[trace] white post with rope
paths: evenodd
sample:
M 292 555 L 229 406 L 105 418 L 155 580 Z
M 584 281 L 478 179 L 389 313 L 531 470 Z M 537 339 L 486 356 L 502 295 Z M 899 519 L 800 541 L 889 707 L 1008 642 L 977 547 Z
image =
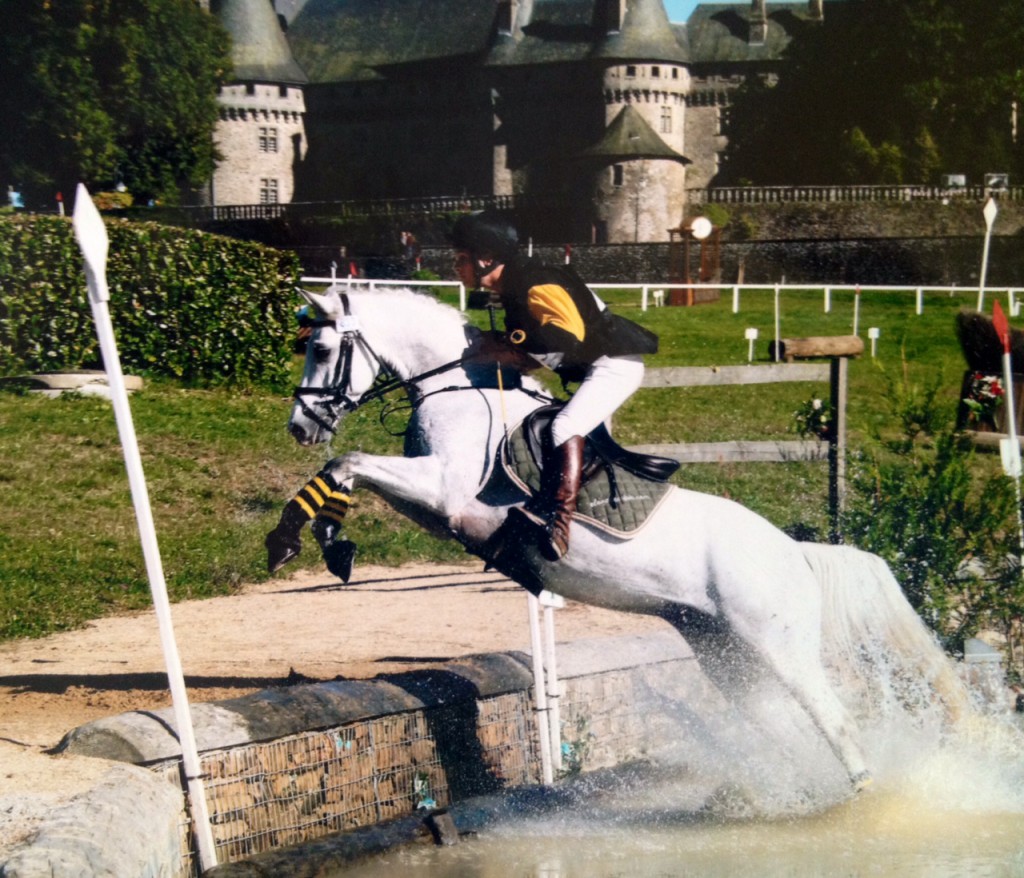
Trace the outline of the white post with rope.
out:
M 108 306 L 109 294 L 106 275 L 108 240 L 106 228 L 84 185 L 78 185 L 73 215 L 74 231 L 84 257 L 89 297 L 105 367 L 138 523 L 143 552 L 156 614 L 181 749 L 195 836 L 201 865 L 204 871 L 217 865 L 216 853 L 182 668 L 175 641 L 169 602 L 141 460 Z
M 553 781 L 553 766 L 551 752 L 551 736 L 544 670 L 543 644 L 541 630 L 539 598 L 531 593 L 528 597 L 528 610 L 531 641 L 532 664 L 534 677 L 535 709 L 537 717 L 538 737 L 542 770 L 542 780 L 545 785 L 551 785 Z
M 554 610 L 564 608 L 564 598 L 544 589 L 539 596 L 539 603 L 544 608 L 545 663 L 551 758 L 553 770 L 557 772 L 562 769 L 560 708 L 561 684 L 557 673 Z

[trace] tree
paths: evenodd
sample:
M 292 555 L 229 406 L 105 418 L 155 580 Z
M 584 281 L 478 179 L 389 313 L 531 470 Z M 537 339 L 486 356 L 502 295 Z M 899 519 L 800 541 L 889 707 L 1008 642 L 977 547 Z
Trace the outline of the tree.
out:
M 1011 107 L 1024 96 L 1019 47 L 1024 39 L 1024 6 L 1014 0 L 964 4 L 955 0 L 849 0 L 829 5 L 825 22 L 805 25 L 794 34 L 777 85 L 769 89 L 758 83 L 746 83 L 739 91 L 731 115 L 727 168 L 731 178 L 744 177 L 758 183 L 934 183 L 940 171 L 966 173 L 978 182 L 986 172 L 1024 173 L 1024 156 L 1011 128 Z
M 191 0 L 0 0 L 0 112 L 15 129 L 0 142 L 0 177 L 24 189 L 32 199 L 49 201 L 56 191 L 70 192 L 79 180 L 96 189 L 122 183 L 138 198 L 176 199 L 181 187 L 199 185 L 211 176 L 216 158 L 212 136 L 218 115 L 217 88 L 230 72 L 229 38 L 216 20 Z

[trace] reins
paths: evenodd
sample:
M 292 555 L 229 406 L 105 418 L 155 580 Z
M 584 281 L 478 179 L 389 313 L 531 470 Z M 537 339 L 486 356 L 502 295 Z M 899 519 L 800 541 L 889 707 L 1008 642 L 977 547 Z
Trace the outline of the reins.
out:
M 315 319 L 304 324 L 312 328 L 331 326 L 342 334 L 341 349 L 331 384 L 324 386 L 296 387 L 293 396 L 306 416 L 327 432 L 336 433 L 336 427 L 321 416 L 314 406 L 322 407 L 330 419 L 336 424 L 338 406 L 342 407 L 346 413 L 350 413 L 375 400 L 381 399 L 396 390 L 405 390 L 412 409 L 433 393 L 475 388 L 455 385 L 437 390 L 413 400 L 413 396 L 420 382 L 462 366 L 467 361 L 465 356 L 405 379 L 398 375 L 373 349 L 362 334 L 351 314 L 348 295 L 340 294 L 345 315 L 339 320 Z M 349 392 L 355 343 L 360 344 L 378 365 L 378 376 L 372 387 L 355 399 Z M 307 395 L 321 398 L 313 403 L 306 402 Z

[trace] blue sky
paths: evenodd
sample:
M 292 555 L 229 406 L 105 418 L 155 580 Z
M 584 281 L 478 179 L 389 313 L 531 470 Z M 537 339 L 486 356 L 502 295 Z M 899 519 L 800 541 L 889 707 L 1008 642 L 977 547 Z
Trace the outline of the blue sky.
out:
M 686 21 L 692 11 L 700 0 L 664 0 L 664 5 L 670 21 L 672 22 L 679 23 Z M 706 2 L 729 2 L 729 0 L 706 0 Z
M 664 4 L 670 21 L 675 22 L 684 22 L 689 16 L 695 6 L 698 5 L 699 0 L 664 0 Z

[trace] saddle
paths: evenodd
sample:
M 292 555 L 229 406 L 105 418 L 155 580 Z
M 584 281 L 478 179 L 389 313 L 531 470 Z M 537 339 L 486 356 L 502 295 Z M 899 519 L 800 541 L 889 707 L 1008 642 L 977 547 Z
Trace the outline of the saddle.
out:
M 619 537 L 628 537 L 643 524 L 667 492 L 666 481 L 680 468 L 676 460 L 632 452 L 619 445 L 611 436 L 603 424 L 586 437 L 580 493 L 576 517 Z M 541 488 L 541 472 L 551 449 L 550 424 L 563 404 L 552 404 L 535 410 L 517 427 L 511 431 L 503 444 L 500 459 L 506 474 L 528 495 L 537 495 Z
M 665 482 L 680 468 L 680 463 L 673 459 L 633 452 L 619 445 L 612 437 L 603 423 L 586 436 L 583 482 L 587 481 L 598 465 L 617 466 L 640 478 L 656 482 Z M 529 414 L 521 424 L 530 453 L 541 469 L 546 453 L 551 451 L 550 425 L 565 403 L 554 403 L 539 408 Z
M 634 536 L 668 495 L 670 487 L 666 481 L 680 466 L 675 460 L 631 452 L 618 445 L 602 424 L 586 438 L 582 477 L 575 519 L 599 529 L 617 539 L 627 540 Z M 508 433 L 499 450 L 500 470 L 517 491 L 532 499 L 539 494 L 545 452 L 550 449 L 550 423 L 563 404 L 554 404 L 537 409 Z M 540 554 L 531 525 L 520 518 L 510 516 L 480 553 L 489 568 L 497 569 L 535 595 L 544 589 L 547 572 L 552 563 Z

